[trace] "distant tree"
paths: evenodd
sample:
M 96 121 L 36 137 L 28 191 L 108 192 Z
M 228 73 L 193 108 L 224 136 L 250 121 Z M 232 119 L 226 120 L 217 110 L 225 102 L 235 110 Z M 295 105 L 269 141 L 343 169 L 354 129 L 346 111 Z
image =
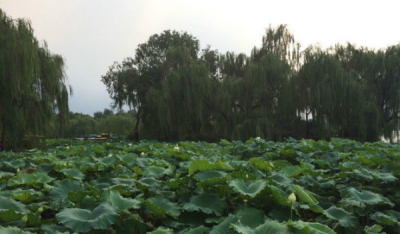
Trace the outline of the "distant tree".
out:
M 133 132 L 134 126 L 134 118 L 128 117 L 130 116 L 114 115 L 109 115 L 104 118 L 99 120 L 96 124 L 97 133 L 98 132 L 113 133 L 119 135 L 127 135 Z
M 103 112 L 99 111 L 95 112 L 94 113 L 94 117 L 95 119 L 99 119 L 103 117 Z
M 106 108 L 105 110 L 104 108 L 103 115 L 105 117 L 111 115 L 113 115 L 114 114 L 112 110 Z

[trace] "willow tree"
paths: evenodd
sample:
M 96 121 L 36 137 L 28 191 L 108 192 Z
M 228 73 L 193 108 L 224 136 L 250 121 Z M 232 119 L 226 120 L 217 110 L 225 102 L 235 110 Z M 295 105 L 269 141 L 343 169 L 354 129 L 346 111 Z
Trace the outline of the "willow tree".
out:
M 354 45 L 348 44 L 345 46 L 339 45 L 335 46 L 335 54 L 337 58 L 346 70 L 355 72 L 360 82 L 363 83 L 368 90 L 368 94 L 364 97 L 374 104 L 370 105 L 373 110 L 368 116 L 368 124 L 370 125 L 367 140 L 372 141 L 379 140 L 382 135 L 388 138 L 392 138 L 394 129 L 397 129 L 399 117 L 400 99 L 400 76 L 399 72 L 400 66 L 400 45 L 388 46 L 388 48 L 376 51 L 364 47 L 356 48 Z
M 174 66 L 172 62 L 167 63 L 167 52 L 170 48 L 182 46 L 186 47 L 191 58 L 197 58 L 199 50 L 199 43 L 197 39 L 190 34 L 167 30 L 162 33 L 152 35 L 146 43 L 140 44 L 136 50 L 134 58 L 125 59 L 122 64 L 116 63 L 110 68 L 106 75 L 102 77 L 102 81 L 107 87 L 107 89 L 114 102 L 114 107 L 120 108 L 126 104 L 136 111 L 135 139 L 139 140 L 139 126 L 143 118 L 145 123 L 153 114 L 151 108 L 147 108 L 146 101 L 146 94 L 152 88 L 160 88 L 162 83 L 166 78 L 167 74 Z M 152 126 L 153 122 L 147 122 L 147 126 Z
M 1 88 L 0 97 L 1 138 L 8 141 L 9 145 L 16 146 L 19 140 L 28 136 L 33 136 L 34 141 L 36 141 L 36 136 L 40 135 L 45 136 L 55 114 L 59 114 L 60 125 L 63 126 L 67 119 L 68 109 L 68 99 L 71 88 L 66 85 L 66 77 L 64 71 L 64 61 L 62 57 L 51 53 L 48 49 L 46 42 L 41 46 L 35 37 L 30 22 L 22 19 L 14 20 L 7 16 L 4 12 L 0 10 L 0 84 Z
M 205 64 L 197 59 L 190 56 L 189 49 L 184 46 L 173 47 L 168 50 L 166 63 L 173 68 L 166 75 L 165 81 L 161 82 L 161 88 L 151 88 L 146 97 L 148 105 L 151 110 L 152 116 L 147 120 L 153 123 L 148 130 L 162 139 L 177 140 L 189 140 L 210 139 L 212 134 L 212 128 L 210 124 L 211 118 L 210 110 L 204 104 L 204 99 L 211 95 L 209 85 L 211 81 L 210 77 L 210 73 Z
M 244 140 L 250 137 L 259 136 L 270 139 L 278 140 L 290 134 L 284 130 L 289 128 L 283 124 L 285 122 L 291 124 L 292 119 L 295 118 L 295 112 L 291 106 L 291 97 L 290 85 L 293 67 L 297 64 L 297 60 L 299 46 L 295 41 L 293 36 L 287 29 L 284 24 L 275 29 L 271 27 L 267 28 L 266 33 L 262 41 L 261 47 L 253 49 L 250 57 L 247 57 L 243 54 L 236 55 L 232 53 L 228 53 L 220 58 L 220 71 L 222 75 L 221 90 L 217 93 L 222 97 L 215 96 L 213 106 L 219 106 L 221 113 L 228 113 L 224 119 L 232 129 L 230 138 Z
M 352 70 L 346 70 L 330 49 L 324 51 L 317 47 L 309 47 L 303 52 L 304 63 L 295 79 L 297 91 L 296 96 L 298 106 L 298 110 L 305 120 L 305 137 L 308 138 L 322 139 L 333 136 L 342 137 L 352 137 L 361 140 L 365 140 L 367 132 L 366 115 L 369 111 L 368 98 L 365 98 L 366 92 L 365 86 L 358 78 L 356 73 Z

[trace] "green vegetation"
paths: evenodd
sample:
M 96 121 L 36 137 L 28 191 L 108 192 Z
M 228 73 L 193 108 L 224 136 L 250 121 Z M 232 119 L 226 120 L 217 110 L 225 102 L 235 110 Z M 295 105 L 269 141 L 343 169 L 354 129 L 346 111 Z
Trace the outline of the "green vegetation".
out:
M 349 233 L 399 233 L 400 211 L 399 177 L 400 173 L 400 150 L 397 146 L 380 142 L 362 144 L 356 141 L 334 138 L 330 141 L 297 140 L 289 139 L 283 143 L 254 138 L 244 143 L 223 140 L 218 143 L 180 142 L 173 144 L 145 141 L 135 144 L 122 143 L 118 141 L 100 143 L 51 140 L 47 151 L 31 150 L 24 153 L 0 152 L 0 233 L 201 233 L 240 233 L 244 234 L 263 233 L 275 234 L 296 233 L 344 234 Z
M 301 51 L 300 46 L 285 25 L 274 28 L 268 27 L 260 48 L 255 47 L 249 56 L 231 53 L 221 54 L 208 47 L 200 51 L 199 40 L 189 34 L 172 31 L 167 31 L 151 36 L 147 42 L 139 45 L 133 58 L 127 58 L 121 63 L 114 63 L 102 78 L 114 103 L 114 107 L 119 108 L 127 105 L 136 111 L 136 139 L 155 139 L 167 141 L 186 140 L 197 140 L 216 141 L 220 139 L 245 140 L 251 137 L 258 136 L 277 141 L 290 137 L 311 139 L 329 139 L 333 137 L 349 138 L 364 141 L 377 141 L 382 137 L 391 138 L 398 125 L 400 101 L 400 75 L 398 71 L 400 64 L 400 45 L 390 46 L 386 49 L 374 50 L 349 44 L 345 45 L 336 45 L 326 50 L 313 46 Z
M 64 59 L 59 55 L 53 54 L 48 50 L 46 42 L 41 45 L 34 36 L 32 27 L 29 21 L 21 19 L 14 20 L 9 17 L 0 9 L 0 126 L 1 134 L 0 139 L 4 140 L 8 138 L 7 147 L 13 147 L 19 144 L 23 138 L 32 138 L 33 144 L 37 144 L 37 136 L 41 136 L 46 137 L 50 129 L 57 112 L 58 125 L 62 128 L 67 121 L 69 109 L 68 104 L 69 93 L 71 93 L 71 87 L 66 86 L 66 78 L 64 72 Z
M 87 137 L 91 134 L 112 133 L 119 135 L 131 136 L 132 139 L 134 137 L 135 117 L 135 112 L 132 111 L 126 112 L 121 111 L 117 113 L 113 113 L 110 109 L 106 109 L 102 112 L 95 112 L 93 116 L 77 113 L 69 112 L 69 123 L 61 130 L 56 118 L 53 126 L 52 131 L 49 132 L 49 136 L 55 138 L 68 138 Z

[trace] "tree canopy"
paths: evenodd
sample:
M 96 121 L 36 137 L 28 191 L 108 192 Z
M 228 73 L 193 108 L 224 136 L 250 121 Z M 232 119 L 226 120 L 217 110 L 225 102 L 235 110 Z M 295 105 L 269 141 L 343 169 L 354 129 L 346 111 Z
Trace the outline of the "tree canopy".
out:
M 39 136 L 45 136 L 51 126 L 52 120 L 56 114 L 58 117 L 59 123 L 61 127 L 66 123 L 69 111 L 68 104 L 68 99 L 72 90 L 66 83 L 66 76 L 64 70 L 65 63 L 63 58 L 59 55 L 51 53 L 48 48 L 46 42 L 40 44 L 35 37 L 33 29 L 29 21 L 22 19 L 13 20 L 0 9 L 0 114 L 1 140 L 10 141 L 8 145 L 15 146 L 19 140 L 30 138 L 34 141 Z
M 138 46 L 134 58 L 127 58 L 121 63 L 116 62 L 102 79 L 114 101 L 114 106 L 120 108 L 126 104 L 136 112 L 136 131 L 138 140 L 140 131 L 141 138 L 165 140 L 215 140 L 223 138 L 233 140 L 242 140 L 257 136 L 272 140 L 282 140 L 288 137 L 323 139 L 334 137 L 343 137 L 366 141 L 377 141 L 383 136 L 392 139 L 394 131 L 398 128 L 400 96 L 400 80 L 399 73 L 400 45 L 391 46 L 385 49 L 374 50 L 349 44 L 345 45 L 336 45 L 325 50 L 313 45 L 301 51 L 300 45 L 288 30 L 286 25 L 281 25 L 276 28 L 270 26 L 263 37 L 259 48 L 254 47 L 249 56 L 229 52 L 222 54 L 208 46 L 200 51 L 199 41 L 193 36 L 185 32 L 167 31 L 151 36 L 148 41 Z

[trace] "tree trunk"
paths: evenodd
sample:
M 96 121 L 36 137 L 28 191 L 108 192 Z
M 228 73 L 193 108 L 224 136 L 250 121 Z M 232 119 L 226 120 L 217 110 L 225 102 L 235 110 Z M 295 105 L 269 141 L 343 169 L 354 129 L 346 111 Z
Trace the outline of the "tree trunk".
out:
M 139 132 L 138 130 L 140 129 L 138 129 L 141 117 L 140 118 L 140 113 L 141 111 L 139 110 L 136 116 L 136 121 L 134 133 L 134 140 L 137 142 L 139 142 Z
M 6 132 L 5 127 L 5 118 L 3 115 L 2 120 L 2 128 L 1 139 L 0 140 L 3 141 L 4 145 L 5 143 L 5 130 Z

